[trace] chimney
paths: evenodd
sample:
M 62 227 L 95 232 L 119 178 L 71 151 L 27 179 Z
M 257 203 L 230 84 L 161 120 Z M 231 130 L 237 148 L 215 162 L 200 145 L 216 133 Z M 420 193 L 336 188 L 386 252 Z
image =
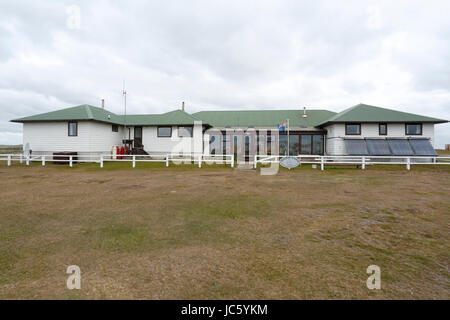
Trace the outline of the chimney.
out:
M 306 107 L 304 107 L 303 112 L 302 118 L 303 116 L 303 118 L 307 118 L 306 109 Z
M 181 111 L 182 110 L 184 113 L 185 109 L 185 103 L 183 100 L 182 105 Z
M 104 99 L 100 100 L 102 101 L 102 109 L 104 109 L 104 104 L 105 100 Z

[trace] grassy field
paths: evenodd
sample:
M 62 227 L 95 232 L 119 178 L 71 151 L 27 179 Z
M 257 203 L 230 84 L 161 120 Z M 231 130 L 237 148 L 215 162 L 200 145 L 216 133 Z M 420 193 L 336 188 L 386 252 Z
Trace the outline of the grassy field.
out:
M 22 145 L 0 145 L 0 154 L 17 154 L 22 152 L 23 150 Z
M 106 164 L 102 170 L 96 165 L 78 165 L 74 167 L 34 164 L 29 167 L 15 165 L 7 168 L 2 161 L 0 168 L 0 298 L 63 299 L 283 299 L 449 299 L 450 225 L 450 167 L 415 167 L 409 173 L 403 166 L 371 167 L 365 171 L 348 168 L 331 168 L 323 172 L 306 166 L 294 171 L 281 170 L 277 176 L 261 176 L 258 172 L 208 166 L 203 168 L 139 164 L 135 170 L 128 164 Z M 372 291 L 366 288 L 366 268 L 373 263 L 381 267 L 382 290 Z M 67 290 L 65 269 L 70 265 L 79 265 L 82 275 L 81 290 Z

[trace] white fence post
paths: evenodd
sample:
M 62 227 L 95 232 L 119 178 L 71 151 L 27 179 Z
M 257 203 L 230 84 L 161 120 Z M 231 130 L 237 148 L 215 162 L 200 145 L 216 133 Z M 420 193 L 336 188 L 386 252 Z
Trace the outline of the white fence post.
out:
M 42 166 L 45 166 L 45 155 L 43 155 L 42 158 Z
M 166 155 L 166 167 L 170 166 L 169 165 L 169 155 Z
M 319 157 L 321 158 L 320 162 L 321 160 L 321 170 L 324 171 L 324 156 Z
M 8 155 L 8 166 L 11 166 L 11 155 Z
M 234 165 L 234 154 L 232 154 L 231 157 L 231 166 L 233 169 Z
M 24 155 L 20 154 L 20 164 L 24 163 L 23 162 L 23 156 Z
M 29 166 L 30 164 L 30 157 L 31 156 L 27 155 L 26 160 L 26 165 Z
M 198 158 L 198 167 L 201 168 L 202 164 L 202 158 L 201 154 Z
M 73 165 L 73 156 L 69 156 L 69 164 L 71 168 Z
M 103 155 L 100 155 L 100 168 L 103 168 L 104 163 L 103 159 Z
M 135 168 L 136 164 L 136 157 L 134 154 L 132 159 L 133 161 L 133 168 Z
M 254 168 L 257 169 L 257 155 L 255 155 L 254 158 Z
M 407 170 L 410 170 L 411 168 L 411 159 L 409 156 L 407 159 L 407 165 L 406 163 Z
M 366 168 L 366 159 L 364 155 L 362 158 L 362 170 L 365 170 Z

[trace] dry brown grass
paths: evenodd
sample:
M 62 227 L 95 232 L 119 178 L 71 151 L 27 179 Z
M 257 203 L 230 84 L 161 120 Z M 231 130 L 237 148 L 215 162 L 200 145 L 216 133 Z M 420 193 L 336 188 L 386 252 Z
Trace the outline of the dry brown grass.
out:
M 79 299 L 125 298 L 130 299 L 388 299 L 449 299 L 449 284 L 450 168 L 416 167 L 409 173 L 403 167 L 362 170 L 346 169 L 280 171 L 277 176 L 260 176 L 257 171 L 244 171 L 227 168 L 167 168 L 99 170 L 89 166 L 70 169 L 56 166 L 6 167 L 0 163 L 0 298 Z M 372 264 L 380 265 L 382 273 L 382 290 L 375 292 L 366 288 L 366 267 Z M 66 267 L 74 264 L 80 266 L 82 274 L 82 289 L 69 291 L 66 287 Z

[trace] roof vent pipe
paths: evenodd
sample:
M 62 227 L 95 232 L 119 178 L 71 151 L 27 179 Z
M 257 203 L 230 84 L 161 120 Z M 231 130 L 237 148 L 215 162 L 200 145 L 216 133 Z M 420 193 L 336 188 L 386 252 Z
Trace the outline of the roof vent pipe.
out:
M 182 105 L 181 111 L 182 110 L 184 113 L 185 109 L 185 103 L 183 100 Z
M 306 107 L 304 107 L 303 112 L 302 118 L 303 116 L 303 118 L 307 118 L 306 109 Z
M 102 104 L 102 109 L 104 109 L 105 100 L 103 99 L 101 100 Z

